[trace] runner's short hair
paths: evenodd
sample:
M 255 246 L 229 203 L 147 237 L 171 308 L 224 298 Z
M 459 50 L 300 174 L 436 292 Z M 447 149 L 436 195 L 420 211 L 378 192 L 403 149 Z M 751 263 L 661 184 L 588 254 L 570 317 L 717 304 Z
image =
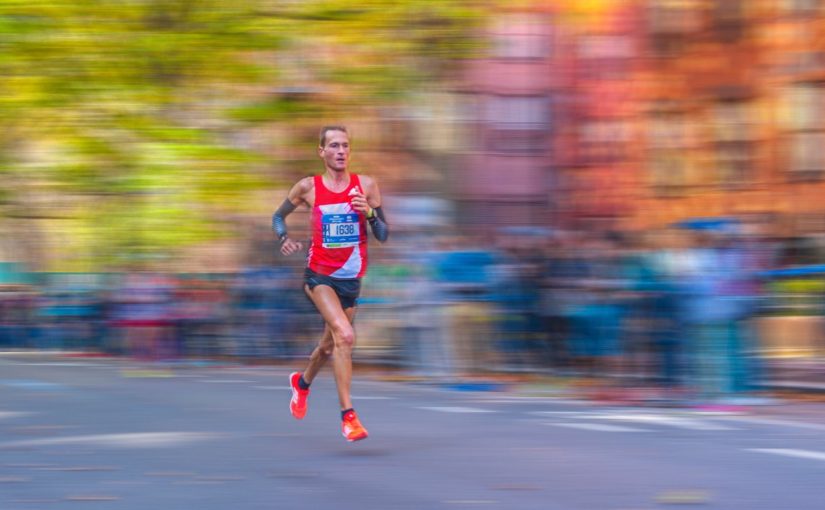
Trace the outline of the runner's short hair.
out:
M 328 125 L 321 128 L 320 133 L 319 141 L 320 147 L 325 147 L 327 133 L 330 131 L 339 131 L 343 132 L 349 136 L 349 133 L 346 127 L 342 125 Z

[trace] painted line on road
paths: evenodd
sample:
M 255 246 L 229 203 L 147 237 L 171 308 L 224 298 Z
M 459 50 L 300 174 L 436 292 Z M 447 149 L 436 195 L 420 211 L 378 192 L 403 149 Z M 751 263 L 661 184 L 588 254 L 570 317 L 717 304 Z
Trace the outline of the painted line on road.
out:
M 578 411 L 532 411 L 527 414 L 538 416 L 549 416 L 554 417 L 558 416 L 565 417 L 569 417 L 586 418 L 592 415 L 594 413 L 589 413 Z
M 29 478 L 13 476 L 0 476 L 0 484 L 23 483 L 28 483 L 31 479 Z
M 163 447 L 214 439 L 222 436 L 215 433 L 193 432 L 155 432 L 153 433 L 134 433 L 112 434 L 89 435 L 14 441 L 0 443 L 0 449 L 43 446 L 88 444 L 106 447 L 127 448 Z
M 642 413 L 617 413 L 615 414 L 599 415 L 592 417 L 595 419 L 625 421 L 657 424 L 693 430 L 714 431 L 727 431 L 740 430 L 733 427 L 726 426 L 689 418 L 664 414 Z
M 144 476 L 151 477 L 193 477 L 197 474 L 195 472 L 181 471 L 157 471 L 155 472 L 150 472 L 144 473 Z
M 359 396 L 353 395 L 351 398 L 354 400 L 393 400 L 397 398 L 398 397 L 384 396 Z
M 38 468 L 38 470 L 44 471 L 67 472 L 105 472 L 116 471 L 121 469 L 113 466 L 48 466 L 50 467 Z
M 88 495 L 72 495 L 66 496 L 65 500 L 70 501 L 81 502 L 104 501 L 118 501 L 122 499 L 120 496 L 100 494 L 90 494 Z
M 477 408 L 456 406 L 427 406 L 425 407 L 417 407 L 417 409 L 451 413 L 494 413 L 498 411 Z
M 559 398 L 553 397 L 508 397 L 504 398 L 500 397 L 480 397 L 473 401 L 480 403 L 489 404 L 511 404 L 515 405 L 526 404 L 560 404 L 564 403 Z
M 24 363 L 17 363 L 18 366 L 38 366 L 61 367 L 81 367 L 85 368 L 90 367 L 102 367 L 107 366 L 98 363 L 80 362 L 28 362 Z
M 4 411 L 0 411 L 0 420 L 10 419 L 23 417 L 31 415 L 33 413 L 27 412 Z
M 555 416 L 591 420 L 621 421 L 663 425 L 692 430 L 713 431 L 725 431 L 740 430 L 736 428 L 687 417 L 668 414 L 621 412 L 587 412 L 565 411 L 535 411 L 528 414 L 540 416 Z
M 207 383 L 222 384 L 245 384 L 251 383 L 255 382 L 250 380 L 234 379 L 206 379 L 199 382 Z
M 16 388 L 37 391 L 41 391 L 64 390 L 69 388 L 62 384 L 38 380 L 0 380 L 0 385 Z
M 283 386 L 278 386 L 268 385 L 270 386 L 262 385 L 257 385 L 252 387 L 255 389 L 268 390 L 278 390 L 291 391 L 291 388 Z
M 723 416 L 716 419 L 752 424 L 765 425 L 780 426 L 821 431 L 825 431 L 825 425 L 821 424 L 806 422 L 802 422 L 790 420 L 739 416 Z
M 769 448 L 754 448 L 745 450 L 748 451 L 785 456 L 808 459 L 821 461 L 825 461 L 825 452 L 794 449 L 783 449 L 779 448 L 775 449 Z
M 649 430 L 623 426 L 595 423 L 566 423 L 558 422 L 560 423 L 547 422 L 545 425 L 593 431 L 606 432 L 650 432 Z

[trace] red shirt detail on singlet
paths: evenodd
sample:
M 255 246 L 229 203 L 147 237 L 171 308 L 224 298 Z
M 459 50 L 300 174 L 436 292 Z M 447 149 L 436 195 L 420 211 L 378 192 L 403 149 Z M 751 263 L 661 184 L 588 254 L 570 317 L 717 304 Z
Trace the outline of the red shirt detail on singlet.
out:
M 325 186 L 321 175 L 314 176 L 315 192 L 315 202 L 310 216 L 312 239 L 308 255 L 308 268 L 317 273 L 338 278 L 360 278 L 364 276 L 367 266 L 367 232 L 365 215 L 353 210 L 350 203 L 350 192 L 356 187 L 364 194 L 358 174 L 350 174 L 350 182 L 342 192 L 333 192 Z

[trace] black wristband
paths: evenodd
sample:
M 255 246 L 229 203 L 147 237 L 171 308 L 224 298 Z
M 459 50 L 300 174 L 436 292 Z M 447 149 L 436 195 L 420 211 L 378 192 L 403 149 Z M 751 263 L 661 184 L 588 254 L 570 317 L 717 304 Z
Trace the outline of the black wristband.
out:
M 272 223 L 272 227 L 278 236 L 279 240 L 283 243 L 287 235 L 287 229 L 285 219 L 286 216 L 295 210 L 296 206 L 286 199 L 276 212 L 273 214 Z

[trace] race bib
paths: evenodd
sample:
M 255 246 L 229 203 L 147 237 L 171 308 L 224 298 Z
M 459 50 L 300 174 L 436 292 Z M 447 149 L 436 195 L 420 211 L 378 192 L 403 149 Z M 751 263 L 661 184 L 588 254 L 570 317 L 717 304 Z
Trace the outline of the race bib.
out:
M 347 214 L 326 214 L 322 215 L 322 244 L 324 248 L 340 248 L 353 247 L 358 245 L 360 240 L 359 217 L 358 213 L 349 213 Z

